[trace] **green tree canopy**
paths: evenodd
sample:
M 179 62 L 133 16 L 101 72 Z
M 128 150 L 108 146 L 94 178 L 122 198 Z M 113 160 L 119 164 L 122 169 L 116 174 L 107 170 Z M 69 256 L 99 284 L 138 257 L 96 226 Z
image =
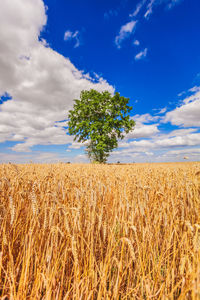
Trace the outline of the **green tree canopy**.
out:
M 75 136 L 74 140 L 81 142 L 88 141 L 86 148 L 86 151 L 90 159 L 90 160 L 102 163 L 106 162 L 110 152 L 118 146 L 118 139 L 123 139 L 128 132 L 133 129 L 135 122 L 131 120 L 129 114 L 133 107 L 128 106 L 129 98 L 122 97 L 117 91 L 113 97 L 108 91 L 100 92 L 93 89 L 88 91 L 86 90 L 81 92 L 80 96 L 80 100 L 76 99 L 74 101 L 73 110 L 70 110 L 68 116 L 69 120 L 68 125 L 69 134 Z

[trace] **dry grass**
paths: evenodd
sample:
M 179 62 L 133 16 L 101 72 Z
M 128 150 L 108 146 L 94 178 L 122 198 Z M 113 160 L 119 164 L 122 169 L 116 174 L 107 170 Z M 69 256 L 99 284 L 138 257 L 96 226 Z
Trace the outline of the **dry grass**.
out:
M 51 165 L 14 165 L 10 164 L 0 165 L 0 299 L 114 299 L 200 299 L 200 163 L 194 163 L 117 165 L 67 165 L 62 163 Z

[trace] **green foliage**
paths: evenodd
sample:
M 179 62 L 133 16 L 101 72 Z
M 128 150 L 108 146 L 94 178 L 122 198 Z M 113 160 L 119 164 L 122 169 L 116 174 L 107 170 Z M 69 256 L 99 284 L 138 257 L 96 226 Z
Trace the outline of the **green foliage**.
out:
M 101 93 L 93 89 L 90 90 L 82 91 L 80 95 L 80 100 L 75 99 L 73 110 L 70 110 L 68 115 L 69 121 L 68 125 L 69 127 L 69 134 L 75 136 L 74 140 L 81 142 L 88 141 L 86 151 L 91 161 L 94 161 L 102 163 L 106 162 L 110 152 L 118 146 L 118 139 L 123 139 L 128 132 L 133 129 L 135 122 L 130 119 L 129 113 L 132 109 L 132 107 L 128 106 L 129 98 L 122 97 L 118 92 L 113 97 L 107 90 Z

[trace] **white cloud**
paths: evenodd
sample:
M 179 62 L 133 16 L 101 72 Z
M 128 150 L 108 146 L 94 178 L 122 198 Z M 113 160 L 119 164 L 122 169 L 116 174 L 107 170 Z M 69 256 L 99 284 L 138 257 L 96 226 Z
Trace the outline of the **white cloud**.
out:
M 140 124 L 136 124 L 135 129 L 127 134 L 126 138 L 131 139 L 136 138 L 142 138 L 151 137 L 159 132 L 158 128 L 156 124 L 148 125 Z
M 192 133 L 195 133 L 199 130 L 196 128 L 190 128 L 186 129 L 179 129 L 173 130 L 170 132 L 166 134 L 165 133 L 165 137 L 172 137 L 181 136 L 185 136 Z
M 159 114 L 164 114 L 167 110 L 167 108 L 165 107 L 161 109 L 156 113 Z
M 176 149 L 171 151 L 180 150 L 175 148 L 184 147 L 185 155 L 188 155 L 187 148 L 193 146 L 200 146 L 200 132 L 197 131 L 199 130 L 194 128 L 182 129 L 177 129 L 172 131 L 168 133 L 163 133 L 158 129 L 159 124 L 154 124 L 144 125 L 144 123 L 137 122 L 135 129 L 135 134 L 134 131 L 128 134 L 125 139 L 119 142 L 119 152 L 118 150 L 115 156 L 119 155 L 117 156 L 120 161 L 120 155 L 130 161 L 130 157 L 132 157 L 132 154 L 139 153 L 141 157 L 137 156 L 137 161 L 146 161 L 146 153 L 152 153 L 152 161 L 162 161 L 163 155 L 159 156 L 159 153 L 168 153 L 170 148 Z M 141 115 L 141 118 L 138 114 L 136 119 L 140 120 L 150 122 L 154 120 L 154 116 L 148 115 L 150 114 Z M 175 162 L 176 159 L 175 153 L 172 158 L 173 158 Z M 191 151 L 190 159 L 192 159 L 192 149 Z M 165 161 L 167 161 L 168 157 L 167 155 Z
M 169 9 L 173 8 L 173 7 L 178 4 L 183 0 L 151 0 L 148 4 L 146 8 L 146 11 L 144 15 L 144 16 L 147 20 L 153 12 L 154 7 L 164 4 Z
M 50 162 L 59 160 L 66 161 L 86 161 L 85 155 L 72 158 L 53 153 L 47 153 L 29 152 L 34 145 L 61 145 L 68 144 L 70 149 L 79 149 L 82 145 L 74 142 L 72 137 L 66 135 L 67 121 L 61 121 L 67 119 L 67 112 L 72 107 L 73 99 L 79 97 L 81 90 L 85 89 L 94 88 L 100 91 L 107 89 L 113 94 L 114 90 L 104 79 L 97 76 L 94 81 L 89 75 L 80 71 L 66 58 L 51 49 L 45 41 L 39 40 L 40 33 L 47 21 L 44 4 L 41 0 L 15 0 L 11 1 L 2 0 L 0 14 L 0 96 L 7 92 L 12 96 L 11 100 L 0 103 L 0 142 L 10 141 L 17 142 L 12 149 L 17 153 L 12 154 L 0 153 L 0 161 L 26 162 L 32 160 L 39 162 Z M 153 116 L 149 114 L 136 115 L 132 118 L 136 121 L 136 128 L 118 145 L 123 149 L 115 153 L 115 158 L 122 156 L 124 160 L 128 157 L 142 161 L 149 157 L 156 162 L 159 152 L 165 151 L 178 151 L 176 147 L 184 148 L 180 155 L 189 155 L 193 157 L 198 152 L 191 152 L 194 146 L 200 146 L 200 134 L 197 129 L 200 125 L 200 94 L 199 87 L 194 87 L 189 91 L 195 94 L 184 100 L 178 108 L 166 113 L 165 117 Z M 118 41 L 120 46 L 121 41 L 132 33 L 136 24 L 136 20 L 128 23 L 121 28 Z M 160 131 L 159 124 L 160 120 L 184 127 L 165 134 Z M 171 158 L 178 154 L 171 152 Z M 188 153 L 185 148 L 191 149 Z M 165 110 L 159 111 L 164 114 Z
M 135 115 L 131 118 L 137 123 L 148 123 L 157 121 L 160 117 L 158 116 L 152 116 L 151 114 L 147 113 L 145 114 L 140 115 L 138 114 Z
M 190 134 L 183 136 L 178 136 L 170 138 L 164 138 L 160 139 L 155 142 L 156 146 L 167 147 L 172 147 L 189 146 L 193 146 L 200 145 L 200 133 L 192 133 L 194 134 Z
M 80 46 L 80 36 L 79 38 L 80 33 L 79 31 L 71 32 L 73 31 L 67 30 L 64 35 L 64 40 L 67 41 L 74 39 L 75 41 L 74 49 L 75 48 L 76 48 Z
M 68 148 L 71 149 L 79 149 L 85 145 L 85 143 L 77 142 L 73 141 L 69 146 Z
M 195 93 L 196 92 L 200 92 L 200 86 L 195 86 L 191 88 L 190 87 L 189 92 Z
M 73 32 L 72 32 L 68 30 L 68 31 L 65 32 L 64 36 L 64 40 L 70 40 L 73 36 Z
M 187 148 L 190 146 L 200 146 L 200 134 L 196 134 L 192 135 L 188 135 L 184 137 L 179 137 L 179 136 L 172 138 L 165 138 L 165 135 L 161 135 L 155 136 L 152 139 L 136 141 L 126 142 L 119 142 L 119 150 L 112 152 L 110 160 L 113 161 L 130 162 L 133 160 L 139 162 L 147 162 L 145 161 L 153 162 L 184 161 L 184 157 L 187 156 L 189 160 L 199 160 L 200 149 L 196 151 L 196 148 Z M 177 147 L 182 149 L 176 149 Z M 174 150 L 169 150 L 173 148 Z
M 66 119 L 68 110 L 72 107 L 73 99 L 79 97 L 81 90 L 86 89 L 94 88 L 100 91 L 109 90 L 112 94 L 115 90 L 103 78 L 98 78 L 94 82 L 90 76 L 77 69 L 69 60 L 50 48 L 45 41 L 39 41 L 39 36 L 41 31 L 45 25 L 47 20 L 44 4 L 42 0 L 13 0 L 12 2 L 7 0 L 2 0 L 0 12 L 0 96 L 7 92 L 12 96 L 12 100 L 7 101 L 0 104 L 0 142 L 11 141 L 22 141 L 13 147 L 13 151 L 23 151 L 27 152 L 33 145 L 66 144 L 72 142 L 72 137 L 66 135 L 66 130 L 56 121 L 61 121 Z M 67 126 L 64 122 L 62 126 Z
M 200 86 L 195 86 L 185 91 L 180 92 L 178 95 L 178 97 L 181 97 L 185 95 L 186 96 L 188 94 L 194 93 L 200 91 Z
M 155 5 L 156 1 L 157 0 L 151 0 L 147 6 L 147 9 L 144 15 L 145 18 L 147 18 L 152 14 L 153 10 L 153 6 Z
M 147 1 L 148 0 L 143 0 L 139 2 L 136 7 L 135 11 L 131 14 L 128 16 L 132 17 L 136 17 L 139 13 L 144 5 Z
M 140 44 L 141 43 L 137 40 L 134 40 L 133 44 L 136 46 L 139 46 Z
M 174 125 L 178 125 L 184 127 L 200 127 L 200 92 L 195 86 L 195 92 L 197 89 L 197 92 L 191 96 L 186 98 L 187 99 L 183 100 L 181 106 L 167 113 L 163 120 L 165 122 L 170 122 Z
M 189 155 L 187 156 L 192 155 L 194 156 L 198 155 L 199 157 L 200 153 L 200 148 L 188 148 L 184 149 L 172 150 L 165 153 L 165 157 L 167 155 L 178 156 Z
M 181 97 L 185 94 L 187 93 L 184 91 L 182 93 L 181 91 L 178 95 L 178 97 Z
M 137 22 L 138 21 L 131 21 L 122 26 L 120 30 L 119 35 L 117 35 L 115 39 L 115 43 L 118 48 L 121 48 L 121 42 L 132 34 L 136 26 Z
M 199 152 L 195 150 L 197 148 L 190 148 L 200 146 L 200 128 L 178 128 L 174 130 L 170 131 L 166 133 L 162 131 L 159 126 L 163 124 L 162 123 L 163 117 L 156 115 L 152 115 L 148 113 L 140 115 L 138 114 L 130 118 L 136 121 L 136 125 L 135 128 L 132 132 L 128 133 L 124 140 L 119 142 L 119 149 L 113 152 L 110 159 L 112 161 L 130 162 L 133 160 L 139 162 L 152 161 L 156 162 L 157 161 L 184 161 L 184 156 L 188 156 L 190 160 L 197 160 Z M 186 103 L 190 103 L 191 99 L 185 99 L 184 102 Z M 161 109 L 162 113 L 165 113 L 165 109 Z M 179 155 L 179 150 L 181 150 Z
M 33 151 L 35 152 L 25 153 L 17 153 L 19 154 L 13 153 L 0 153 L 0 163 L 10 163 L 8 162 L 15 163 L 31 163 L 29 162 L 38 163 L 56 163 L 61 162 L 68 163 L 66 162 L 77 163 L 81 163 L 88 162 L 87 156 L 83 155 L 77 155 L 73 156 L 69 155 L 49 152 L 43 152 Z
M 136 18 L 144 6 L 145 8 L 144 18 L 147 19 L 152 15 L 154 8 L 158 6 L 163 5 L 169 9 L 173 7 L 177 4 L 181 2 L 183 0 L 149 0 L 149 2 L 146 0 L 140 0 L 136 6 L 136 8 L 133 13 L 129 14 L 129 17 L 134 18 Z M 121 42 L 126 38 L 130 36 L 134 29 L 136 29 L 136 24 L 141 22 L 140 18 L 139 20 L 133 20 L 129 22 L 122 26 L 118 34 L 115 39 L 115 43 L 118 48 L 121 48 Z M 147 56 L 147 48 L 144 49 L 144 50 L 139 53 L 135 56 L 135 60 L 139 60 Z M 132 44 L 136 45 L 139 45 L 138 41 L 137 40 Z
M 135 60 L 139 60 L 144 59 L 147 55 L 148 50 L 146 47 L 144 50 L 140 52 L 135 56 Z
M 130 118 L 133 119 L 136 123 L 136 124 L 133 131 L 129 132 L 126 136 L 126 140 L 130 139 L 147 138 L 147 137 L 151 138 L 158 133 L 159 133 L 158 124 L 148 124 L 156 121 L 160 118 L 157 116 L 153 116 L 149 114 L 144 114 L 142 115 L 136 115 Z M 149 125 L 144 125 L 147 124 Z

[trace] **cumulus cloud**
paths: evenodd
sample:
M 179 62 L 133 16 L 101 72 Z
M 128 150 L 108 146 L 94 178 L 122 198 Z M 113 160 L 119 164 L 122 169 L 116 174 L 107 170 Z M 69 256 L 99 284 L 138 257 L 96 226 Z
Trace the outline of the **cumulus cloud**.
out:
M 177 161 L 177 157 L 179 154 L 178 160 L 181 160 L 186 154 L 190 160 L 196 160 L 199 156 L 199 152 L 194 149 L 196 148 L 190 148 L 200 146 L 200 133 L 196 133 L 184 135 L 179 135 L 177 131 L 177 136 L 173 137 L 170 137 L 164 134 L 160 134 L 152 136 L 151 138 L 145 139 L 121 142 L 119 144 L 119 149 L 112 154 L 112 158 L 116 160 L 130 161 L 131 159 L 136 158 L 137 162 L 142 162 L 147 161 L 147 157 L 150 157 L 150 161 Z M 169 150 L 173 148 L 175 150 Z
M 196 91 L 193 95 L 183 100 L 181 105 L 175 109 L 171 111 L 166 114 L 163 120 L 165 123 L 168 122 L 172 123 L 174 125 L 178 125 L 184 127 L 200 127 L 200 93 L 199 89 L 195 87 L 194 91 Z
M 160 131 L 159 127 L 163 118 L 157 115 L 153 116 L 149 114 L 144 114 L 142 115 L 136 115 L 132 118 L 136 121 L 135 129 L 126 136 L 125 140 L 122 140 L 119 144 L 119 149 L 113 157 L 120 160 L 120 156 L 125 158 L 129 160 L 135 157 L 135 153 L 140 153 L 140 155 L 137 155 L 137 161 L 146 161 L 146 157 L 150 155 L 146 153 L 151 153 L 151 161 L 166 161 L 170 158 L 168 156 L 160 155 L 161 152 L 167 153 L 171 152 L 170 161 L 176 161 L 177 157 L 174 152 L 169 151 L 178 151 L 181 147 L 186 156 L 190 151 L 190 160 L 194 159 L 196 154 L 192 155 L 192 150 L 188 151 L 187 150 L 190 147 L 195 147 L 200 146 L 200 135 L 199 128 L 178 128 L 167 133 Z M 176 150 L 168 150 L 172 148 Z
M 159 111 L 155 116 L 148 113 L 140 115 L 138 114 L 131 118 L 137 122 L 135 128 L 132 132 L 128 133 L 125 139 L 119 142 L 119 150 L 114 151 L 111 158 L 113 162 L 119 160 L 119 161 L 127 162 L 133 160 L 138 162 L 151 161 L 182 161 L 186 156 L 191 160 L 198 160 L 200 156 L 199 155 L 200 137 L 199 110 L 199 96 L 198 87 L 193 89 L 193 95 L 183 100 L 180 106 L 173 110 L 168 112 L 163 109 L 157 111 Z M 176 129 L 166 132 L 160 129 L 163 121 L 165 122 L 169 122 L 173 125 L 177 125 Z M 157 115 L 160 114 L 166 114 L 163 116 Z
M 163 136 L 168 137 L 172 137 L 181 136 L 185 136 L 189 134 L 198 132 L 198 129 L 196 128 L 190 128 L 186 129 L 179 129 L 173 130 Z
M 68 148 L 71 149 L 80 149 L 80 148 L 85 146 L 85 143 L 81 142 L 77 142 L 73 141 L 69 146 Z
M 139 60 L 144 59 L 147 55 L 148 50 L 146 47 L 144 50 L 140 52 L 135 56 L 135 60 Z
M 44 4 L 42 0 L 13 0 L 12 2 L 7 0 L 2 0 L 0 12 L 0 97 L 6 93 L 10 94 L 12 99 L 0 104 L 0 142 L 11 141 L 20 141 L 13 147 L 13 151 L 28 152 L 33 145 L 66 144 L 72 142 L 72 137 L 66 135 L 66 129 L 60 126 L 58 122 L 66 119 L 68 110 L 72 107 L 73 99 L 79 97 L 81 90 L 86 89 L 94 88 L 100 91 L 109 90 L 112 94 L 115 90 L 103 78 L 98 78 L 92 79 L 89 74 L 85 74 L 77 69 L 69 60 L 50 48 L 45 41 L 40 39 L 40 33 L 46 24 L 47 18 Z
M 16 142 L 12 149 L 16 152 L 0 154 L 0 161 L 26 162 L 30 160 L 41 162 L 53 162 L 58 160 L 67 161 L 86 161 L 85 155 L 72 157 L 49 153 L 29 152 L 34 145 L 70 145 L 69 148 L 75 151 L 84 145 L 73 142 L 73 138 L 66 134 L 67 120 L 67 112 L 72 107 L 73 99 L 78 98 L 81 90 L 94 88 L 100 91 L 109 90 L 112 94 L 115 90 L 102 78 L 96 76 L 94 80 L 90 75 L 78 70 L 69 60 L 50 48 L 46 42 L 40 38 L 40 33 L 46 24 L 47 18 L 44 4 L 42 0 L 11 0 L 2 0 L 0 14 L 0 138 L 0 142 L 11 141 Z M 200 125 L 200 91 L 198 85 L 189 90 L 193 95 L 183 100 L 179 107 L 166 113 L 162 110 L 163 117 L 146 114 L 132 116 L 136 123 L 135 130 L 127 135 L 126 140 L 119 142 L 120 150 L 113 153 L 115 159 L 122 157 L 132 159 L 145 160 L 147 156 L 156 161 L 159 152 L 164 151 L 172 156 L 178 155 L 172 151 L 184 150 L 180 154 L 192 156 L 194 147 L 200 146 L 200 134 L 198 129 Z M 118 45 L 133 32 L 136 25 L 136 20 L 121 27 L 118 40 Z M 167 122 L 180 127 L 165 134 L 160 131 L 160 121 Z M 71 32 L 66 35 L 66 40 L 75 34 Z M 186 152 L 187 148 L 191 151 Z M 176 147 L 182 148 L 177 150 Z
M 126 136 L 126 140 L 129 139 L 147 138 L 147 137 L 151 138 L 158 133 L 159 133 L 158 124 L 148 124 L 156 121 L 160 118 L 157 116 L 153 116 L 147 113 L 147 114 L 138 115 L 138 114 L 130 118 L 133 119 L 136 123 L 136 124 L 133 131 L 129 132 Z M 147 124 L 149 125 L 146 125 Z
M 183 136 L 177 136 L 169 138 L 163 138 L 156 141 L 155 143 L 157 146 L 166 147 L 172 147 L 189 146 L 193 146 L 200 145 L 200 133 L 192 133 L 194 134 L 190 134 Z
M 134 130 L 127 135 L 127 138 L 131 139 L 138 138 L 142 138 L 151 137 L 159 132 L 158 128 L 156 124 L 148 125 L 140 124 L 136 124 L 136 126 Z
M 76 48 L 80 46 L 80 36 L 79 38 L 80 32 L 78 31 L 73 32 L 69 30 L 67 30 L 64 35 L 64 40 L 66 41 L 73 40 L 74 38 L 75 42 L 74 48 Z
M 167 156 L 171 155 L 172 156 L 178 156 L 182 155 L 180 156 L 186 155 L 191 156 L 189 155 L 195 156 L 193 155 L 197 156 L 195 155 L 199 156 L 200 154 L 200 148 L 187 148 L 185 149 L 171 150 L 165 153 L 164 155 Z
M 115 39 L 115 43 L 118 48 L 121 48 L 121 42 L 125 39 L 129 37 L 133 32 L 136 27 L 137 21 L 131 21 L 122 26 L 120 30 L 118 35 L 117 35 Z
M 136 124 L 139 123 L 148 123 L 157 121 L 160 117 L 158 116 L 152 116 L 151 114 L 147 113 L 146 114 L 142 114 L 142 115 L 137 114 L 132 117 L 133 120 L 135 120 Z

